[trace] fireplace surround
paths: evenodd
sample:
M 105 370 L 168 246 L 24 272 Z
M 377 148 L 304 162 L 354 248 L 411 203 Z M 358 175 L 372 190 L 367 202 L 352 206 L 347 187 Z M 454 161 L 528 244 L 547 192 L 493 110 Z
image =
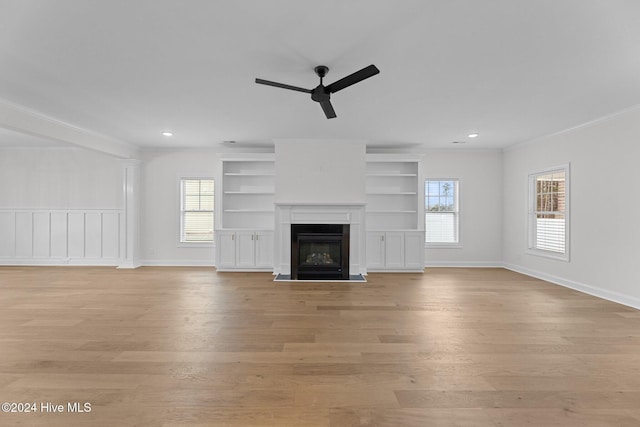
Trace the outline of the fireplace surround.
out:
M 366 238 L 364 203 L 276 203 L 275 217 L 274 268 L 274 275 L 291 276 L 291 224 L 326 224 L 349 225 L 349 276 L 366 275 L 366 255 L 365 250 Z
M 291 279 L 298 280 L 318 279 L 325 280 L 349 280 L 349 256 L 350 228 L 349 224 L 291 224 Z

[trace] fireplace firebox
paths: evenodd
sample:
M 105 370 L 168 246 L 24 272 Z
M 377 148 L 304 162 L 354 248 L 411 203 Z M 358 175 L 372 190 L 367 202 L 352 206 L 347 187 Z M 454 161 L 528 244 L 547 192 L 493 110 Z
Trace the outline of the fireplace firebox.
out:
M 349 280 L 349 224 L 291 224 L 291 279 L 296 280 L 314 279 L 331 280 Z

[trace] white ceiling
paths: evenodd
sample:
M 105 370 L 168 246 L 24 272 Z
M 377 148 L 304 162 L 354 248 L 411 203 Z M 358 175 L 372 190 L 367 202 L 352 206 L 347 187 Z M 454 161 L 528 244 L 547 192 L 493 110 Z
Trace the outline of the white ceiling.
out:
M 314 1 L 292 0 L 103 0 L 0 0 L 0 99 L 82 129 L 143 148 L 173 146 L 198 147 L 215 145 L 225 140 L 256 144 L 278 138 L 314 138 L 365 139 L 376 145 L 419 144 L 429 147 L 451 147 L 451 141 L 470 141 L 465 147 L 498 148 L 554 133 L 640 104 L 640 0 L 332 0 Z M 319 84 L 312 68 L 321 64 L 330 68 L 325 85 L 373 63 L 382 73 L 331 96 L 338 118 L 329 120 L 307 94 L 254 84 L 255 77 L 310 88 Z M 481 136 L 472 141 L 465 136 L 475 130 Z M 172 139 L 160 135 L 166 129 L 174 131 Z

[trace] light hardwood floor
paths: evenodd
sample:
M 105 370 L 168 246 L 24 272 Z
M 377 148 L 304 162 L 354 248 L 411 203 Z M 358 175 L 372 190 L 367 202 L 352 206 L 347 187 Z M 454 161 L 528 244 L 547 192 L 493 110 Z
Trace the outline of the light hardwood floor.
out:
M 370 274 L 367 283 L 274 283 L 269 273 L 217 273 L 211 268 L 144 268 L 123 271 L 112 268 L 0 267 L 0 401 L 37 404 L 37 413 L 0 413 L 0 425 L 176 426 L 181 425 L 296 426 L 640 426 L 640 311 L 501 269 L 429 269 L 423 274 Z M 91 412 L 68 413 L 68 402 L 91 403 Z M 45 403 L 64 405 L 64 413 L 41 412 Z

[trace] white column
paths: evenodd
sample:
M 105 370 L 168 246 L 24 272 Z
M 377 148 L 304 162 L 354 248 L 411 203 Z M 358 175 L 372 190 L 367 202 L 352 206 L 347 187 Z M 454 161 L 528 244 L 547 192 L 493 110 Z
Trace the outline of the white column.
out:
M 142 265 L 140 261 L 141 248 L 140 241 L 140 215 L 141 181 L 140 173 L 141 165 L 141 161 L 128 159 L 122 161 L 123 183 L 123 195 L 124 219 L 121 225 L 122 258 L 118 268 L 136 268 Z

